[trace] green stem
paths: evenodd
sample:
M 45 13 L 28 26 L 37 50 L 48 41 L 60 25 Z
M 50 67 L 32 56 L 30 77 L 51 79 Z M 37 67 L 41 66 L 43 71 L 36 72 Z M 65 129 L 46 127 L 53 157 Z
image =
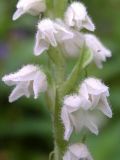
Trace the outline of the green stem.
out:
M 73 69 L 67 80 L 67 82 L 66 80 L 62 86 L 62 88 L 64 95 L 69 94 L 74 88 L 76 84 L 78 79 L 79 79 L 80 74 L 80 70 L 81 71 L 83 67 L 83 63 L 85 54 L 85 47 L 83 47 L 83 49 L 78 60 Z
M 51 49 L 53 48 L 51 48 L 48 53 L 49 58 L 51 59 L 54 64 L 55 77 L 57 85 L 59 85 L 64 82 L 65 78 L 65 60 L 63 56 L 62 57 L 62 52 L 61 54 L 58 48 Z
M 49 58 L 51 59 L 54 65 L 53 64 L 53 68 L 55 72 L 56 85 L 55 94 L 55 103 L 53 115 L 53 126 L 55 142 L 54 143 L 55 146 L 54 151 L 54 159 L 57 160 L 62 160 L 64 153 L 66 150 L 68 143 L 68 142 L 64 140 L 64 127 L 62 123 L 61 116 L 61 110 L 62 106 L 63 94 L 61 90 L 61 87 L 65 79 L 65 60 L 62 54 L 59 50 L 54 48 L 54 50 L 51 48 L 48 53 Z
M 61 115 L 62 100 L 63 98 L 61 91 L 58 87 L 56 90 L 56 103 L 55 107 L 54 120 L 54 128 L 55 144 L 55 160 L 62 160 L 64 154 L 67 148 L 68 144 L 68 142 L 64 140 L 64 129 L 61 119 L 60 115 Z

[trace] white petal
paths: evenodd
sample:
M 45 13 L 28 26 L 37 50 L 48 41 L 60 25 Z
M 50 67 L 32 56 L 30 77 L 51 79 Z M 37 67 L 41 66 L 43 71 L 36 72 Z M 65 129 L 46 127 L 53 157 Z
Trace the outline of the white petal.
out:
M 68 8 L 65 14 L 65 22 L 68 26 L 73 27 L 73 26 L 77 28 L 79 30 L 83 28 L 85 28 L 91 31 L 94 31 L 95 29 L 95 27 L 91 19 L 87 14 L 86 8 L 82 3 L 78 2 L 73 2 Z
M 64 156 L 63 160 L 79 160 L 82 159 L 80 160 L 84 159 L 89 160 L 93 160 L 93 159 L 89 151 L 88 150 L 87 146 L 85 144 L 79 143 L 75 143 L 77 144 L 71 144 L 73 145 L 69 146 L 67 151 Z
M 19 0 L 17 4 L 17 10 L 13 16 L 13 20 L 15 20 L 19 18 L 19 17 L 25 13 L 29 13 L 33 15 L 37 15 L 41 13 L 39 12 L 44 12 L 46 8 L 46 5 L 44 0 Z
M 102 99 L 101 100 L 98 105 L 98 109 L 104 113 L 104 114 L 110 118 L 112 118 L 112 112 L 111 108 L 108 103 L 107 100 L 108 99 L 104 96 L 100 98 Z
M 92 122 L 92 121 L 89 117 L 86 121 L 86 122 L 85 126 L 93 133 L 97 135 L 98 135 L 98 132 L 99 134 L 98 128 L 94 122 Z
M 25 7 L 24 5 L 24 10 L 32 15 L 36 16 L 37 15 L 41 13 L 39 12 L 44 12 L 46 9 L 46 5 L 44 0 L 35 0 L 37 1 L 34 0 L 32 3 L 32 0 L 30 4 L 29 2 Z
M 65 25 L 64 22 L 59 19 L 56 19 L 56 23 L 54 23 L 54 25 L 57 31 L 56 36 L 58 42 L 59 42 L 71 39 L 72 37 L 73 39 L 74 33 L 68 28 L 69 27 Z
M 18 83 L 16 82 L 23 81 L 28 81 L 33 80 L 35 75 L 36 75 L 36 73 L 39 69 L 39 67 L 37 66 L 31 65 L 27 65 L 21 68 L 21 69 L 16 72 L 15 73 L 4 76 L 2 80 L 6 83 L 12 81 Z
M 87 47 L 89 47 L 93 53 L 94 59 L 95 62 L 98 67 L 101 68 L 102 66 L 102 62 L 106 61 L 107 56 L 108 57 L 112 57 L 110 56 L 112 55 L 110 50 L 105 47 L 95 35 L 89 34 L 85 34 L 85 39 Z
M 86 18 L 83 24 L 83 27 L 90 31 L 94 31 L 95 30 L 95 26 L 90 17 L 88 16 L 86 16 Z
M 73 37 L 66 40 L 64 40 L 64 41 L 61 45 L 61 47 L 65 53 L 67 55 L 73 57 L 78 57 L 81 53 L 81 49 L 83 46 L 84 42 L 84 38 L 83 34 L 81 34 L 78 32 L 73 31 Z
M 33 86 L 34 96 L 35 99 L 38 98 L 40 92 L 45 92 L 47 88 L 47 84 L 46 75 L 42 72 L 38 71 L 36 74 L 35 78 L 33 82 Z
M 24 8 L 18 8 L 15 12 L 12 19 L 15 20 L 16 20 L 22 15 L 25 13 L 23 9 Z
M 49 45 L 43 38 L 42 40 L 38 31 L 36 35 L 36 40 L 34 50 L 34 54 L 37 56 L 41 54 L 46 50 L 48 50 L 49 46 Z
M 62 120 L 65 128 L 64 139 L 68 141 L 71 134 L 73 130 L 73 128 L 71 124 L 68 112 L 66 108 L 66 106 L 64 106 L 62 107 L 61 118 Z
M 56 40 L 55 35 L 57 32 L 55 28 L 54 23 L 52 20 L 48 19 L 44 19 L 38 23 L 38 31 L 40 32 L 41 36 L 40 38 L 45 40 L 46 42 L 50 44 L 54 47 L 58 46 L 57 45 L 57 44 Z
M 45 34 L 50 43 L 53 47 L 56 47 L 57 45 L 57 41 L 56 41 L 54 33 L 51 31 L 48 33 L 46 32 Z
M 21 97 L 24 96 L 29 97 L 30 95 L 28 88 L 29 88 L 29 83 L 25 82 L 27 83 L 23 82 L 21 83 L 15 87 L 9 97 L 9 102 L 11 103 L 15 101 Z
M 84 158 L 87 159 L 89 158 L 90 154 L 86 145 L 81 143 L 77 143 L 79 144 L 75 144 L 69 147 L 69 149 L 73 155 L 74 155 L 79 159 L 83 158 L 84 160 Z
M 64 99 L 64 105 L 68 108 L 68 112 L 71 113 L 76 111 L 81 108 L 85 109 L 83 110 L 88 110 L 88 109 L 91 105 L 91 103 L 83 97 L 80 96 L 76 94 L 68 96 L 67 95 Z
M 100 100 L 101 95 L 91 95 L 91 97 L 92 109 L 96 109 L 95 108 L 98 104 Z
M 89 99 L 89 95 L 86 84 L 84 82 L 80 85 L 79 94 L 87 99 Z
M 84 79 L 86 80 L 82 83 L 86 82 L 84 83 L 88 86 L 87 87 L 89 94 L 97 95 L 105 92 L 108 92 L 108 87 L 103 84 L 99 79 L 93 78 L 89 77 L 91 78 Z
M 74 18 L 73 10 L 69 7 L 66 12 L 65 15 L 65 19 L 64 19 L 66 24 L 69 26 L 74 26 L 73 18 Z

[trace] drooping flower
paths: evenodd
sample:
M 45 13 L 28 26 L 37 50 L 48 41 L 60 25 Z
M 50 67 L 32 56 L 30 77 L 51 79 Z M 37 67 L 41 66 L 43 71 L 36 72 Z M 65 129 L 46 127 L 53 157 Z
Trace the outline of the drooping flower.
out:
M 40 21 L 38 25 L 38 30 L 36 36 L 36 40 L 35 44 L 34 53 L 35 55 L 39 55 L 49 48 L 50 44 L 53 47 L 57 47 L 58 43 L 60 43 L 68 39 L 71 39 L 73 37 L 73 33 L 64 26 L 63 26 L 56 22 L 49 19 L 45 19 L 41 21 Z
M 63 160 L 93 160 L 93 159 L 89 151 L 88 150 L 87 146 L 86 145 L 81 143 L 76 143 L 78 144 L 74 144 L 70 146 L 69 147 L 63 158 Z
M 93 53 L 94 61 L 99 68 L 102 68 L 102 63 L 104 60 L 105 62 L 107 57 L 111 57 L 111 51 L 104 46 L 95 35 L 89 34 L 85 34 L 85 39 L 87 47 L 89 47 Z
M 3 82 L 9 86 L 11 86 L 15 85 L 15 87 L 9 97 L 9 102 L 12 102 L 18 99 L 23 96 L 30 97 L 30 95 L 34 94 L 34 97 L 35 99 L 38 98 L 40 92 L 42 92 L 46 91 L 47 87 L 47 82 L 46 75 L 40 69 L 38 66 L 30 65 L 26 65 L 18 71 L 18 72 L 7 75 L 5 75 L 2 79 Z
M 44 0 L 19 0 L 16 7 L 17 7 L 17 9 L 13 16 L 13 20 L 16 20 L 17 19 L 21 16 L 26 13 L 30 13 L 32 15 L 39 15 L 40 13 L 45 11 L 46 9 L 46 5 Z
M 65 14 L 65 21 L 68 26 L 73 27 L 74 27 L 80 30 L 80 29 L 85 28 L 88 30 L 93 31 L 95 30 L 95 26 L 92 21 L 90 17 L 88 16 L 86 8 L 82 3 L 78 2 L 73 2 L 68 8 Z
M 77 95 L 73 95 L 67 96 L 64 98 L 64 104 L 62 108 L 61 117 L 62 120 L 64 125 L 65 130 L 64 137 L 65 140 L 69 140 L 70 136 L 74 129 L 78 132 L 80 132 L 83 127 L 88 128 L 92 133 L 97 134 L 98 134 L 98 130 L 97 126 L 94 121 L 94 118 L 90 110 L 91 106 L 91 105 L 90 101 L 81 96 L 76 94 Z
M 96 115 L 97 111 L 101 111 L 102 113 L 110 118 L 112 117 L 112 111 L 108 103 L 107 98 L 109 95 L 108 87 L 103 84 L 100 80 L 93 78 L 89 78 L 85 80 L 84 80 L 80 86 L 79 93 L 79 94 L 70 95 L 65 97 L 64 100 L 61 114 L 61 118 L 63 122 L 65 130 L 64 137 L 65 140 L 68 140 L 70 136 L 74 129 L 78 132 L 80 132 L 83 127 L 87 128 L 93 133 L 97 135 L 98 133 L 98 129 L 97 125 L 99 120 L 99 118 L 97 114 Z
M 112 111 L 107 100 L 107 98 L 109 95 L 109 91 L 108 87 L 103 84 L 99 79 L 93 78 L 88 78 L 83 81 L 83 82 L 80 86 L 79 92 L 80 96 L 82 96 L 86 99 L 90 101 L 92 106 L 92 109 L 96 109 L 95 108 L 103 112 L 103 114 L 104 114 L 110 118 L 112 117 Z

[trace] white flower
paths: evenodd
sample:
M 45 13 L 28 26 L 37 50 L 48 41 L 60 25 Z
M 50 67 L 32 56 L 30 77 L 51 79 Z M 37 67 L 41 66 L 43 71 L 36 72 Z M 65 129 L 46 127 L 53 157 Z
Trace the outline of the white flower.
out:
M 32 15 L 38 15 L 41 13 L 39 12 L 44 12 L 46 8 L 46 5 L 44 0 L 19 0 L 16 7 L 17 7 L 17 9 L 13 16 L 13 20 L 16 20 L 17 19 L 22 15 L 26 13 L 30 13 Z
M 109 92 L 108 87 L 103 84 L 99 79 L 93 78 L 88 78 L 84 80 L 80 87 L 79 92 L 80 96 L 84 96 L 83 97 L 91 102 L 92 108 L 93 109 L 97 108 L 97 109 L 101 111 L 107 116 L 110 118 L 112 117 L 112 111 L 107 100 L 108 95 L 109 97 Z
M 83 127 L 87 128 L 93 133 L 97 135 L 98 133 L 98 129 L 97 125 L 99 121 L 99 118 L 96 112 L 100 110 L 101 112 L 110 118 L 112 117 L 112 111 L 107 101 L 107 97 L 109 96 L 108 86 L 107 88 L 100 80 L 93 78 L 89 78 L 85 80 L 84 80 L 81 85 L 79 90 L 79 94 L 70 95 L 65 97 L 64 100 L 64 101 L 61 114 L 61 118 L 63 122 L 65 128 L 64 139 L 67 140 L 68 140 L 70 136 L 74 129 L 78 132 L 80 132 Z
M 98 129 L 94 121 L 94 118 L 90 110 L 91 106 L 91 105 L 90 101 L 81 96 L 76 94 L 77 95 L 73 95 L 67 96 L 64 98 L 64 104 L 62 108 L 61 117 L 62 120 L 65 128 L 64 138 L 65 140 L 69 140 L 69 138 L 74 129 L 78 132 L 80 132 L 83 127 L 85 127 L 89 129 L 92 133 L 97 134 L 98 134 Z
M 99 68 L 102 68 L 102 61 L 106 61 L 107 56 L 108 57 L 111 57 L 111 51 L 109 49 L 105 48 L 105 46 L 101 43 L 97 37 L 91 34 L 85 34 L 85 39 L 87 47 L 89 47 L 93 53 L 94 59 L 94 60 L 96 64 Z
M 47 82 L 46 75 L 40 70 L 38 66 L 31 65 L 27 65 L 25 66 L 17 72 L 12 74 L 7 75 L 2 78 L 2 82 L 3 80 L 8 86 L 12 86 L 14 85 L 16 86 L 13 90 L 9 97 L 9 102 L 12 102 L 18 99 L 23 96 L 30 97 L 31 94 L 34 94 L 34 97 L 35 99 L 38 98 L 39 93 L 42 92 L 46 91 L 47 87 Z
M 89 151 L 88 150 L 87 146 L 86 145 L 81 143 L 76 143 L 78 144 L 74 144 L 70 146 L 69 147 L 63 158 L 63 160 L 93 160 L 93 159 Z
M 58 43 L 60 43 L 68 39 L 71 39 L 73 37 L 73 33 L 68 30 L 65 26 L 63 26 L 60 24 L 56 22 L 49 19 L 45 19 L 40 22 L 39 22 L 38 26 L 38 30 L 36 35 L 36 39 L 34 51 L 35 55 L 39 55 L 46 50 L 48 50 L 48 49 L 50 45 L 53 47 L 57 47 Z
M 78 2 L 73 2 L 68 8 L 65 14 L 65 21 L 67 25 L 71 27 L 75 27 L 79 29 L 85 28 L 91 31 L 94 31 L 95 29 L 95 27 L 91 19 L 87 14 L 87 12 L 86 8 L 82 3 Z

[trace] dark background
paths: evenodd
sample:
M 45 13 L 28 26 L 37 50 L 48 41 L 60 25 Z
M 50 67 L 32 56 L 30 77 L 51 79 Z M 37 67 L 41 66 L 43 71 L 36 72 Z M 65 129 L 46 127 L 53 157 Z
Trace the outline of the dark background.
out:
M 91 152 L 95 160 L 120 160 L 120 0 L 84 0 L 83 2 L 87 5 L 88 11 L 96 25 L 96 29 L 95 34 L 103 41 L 106 46 L 112 50 L 113 57 L 106 62 L 104 66 L 103 70 L 95 69 L 95 66 L 90 66 L 88 70 L 88 74 L 97 76 L 103 79 L 106 84 L 110 87 L 110 103 L 112 107 L 113 113 L 113 118 L 105 122 L 105 123 L 101 129 L 100 134 L 96 136 L 89 134 L 87 142 Z M 2 81 L 0 84 L 0 160 L 48 160 L 48 153 L 52 150 L 53 146 L 52 132 L 51 121 L 49 113 L 46 106 L 45 100 L 43 95 L 40 95 L 40 100 L 33 100 L 33 98 L 27 99 L 23 97 L 23 98 L 19 100 L 12 104 L 8 103 L 8 96 L 12 88 L 5 86 Z M 15 71 L 24 65 L 29 63 L 44 64 L 46 60 L 45 53 L 40 57 L 35 57 L 33 54 L 34 39 L 35 35 L 37 22 L 37 18 L 29 15 L 26 15 L 14 22 L 12 20 L 12 15 L 15 10 L 16 0 L 0 0 L 0 77 L 7 73 Z

